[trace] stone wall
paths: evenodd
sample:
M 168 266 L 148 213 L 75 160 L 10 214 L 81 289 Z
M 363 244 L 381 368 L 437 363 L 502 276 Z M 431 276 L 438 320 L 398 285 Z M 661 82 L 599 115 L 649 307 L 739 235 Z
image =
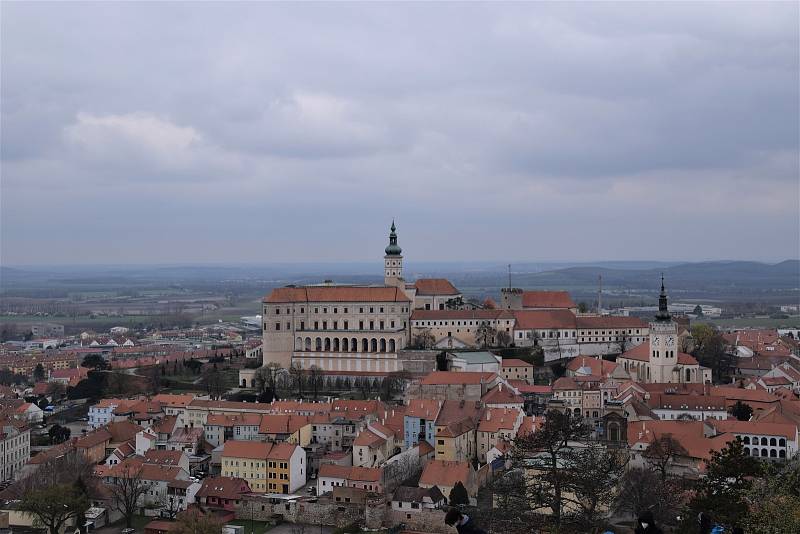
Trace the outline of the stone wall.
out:
M 422 510 L 414 512 L 407 512 L 388 509 L 386 514 L 385 525 L 390 528 L 397 525 L 404 524 L 408 530 L 429 533 L 454 534 L 455 530 L 445 524 L 444 520 L 446 513 L 444 510 Z
M 244 520 L 269 521 L 279 519 L 286 522 L 339 527 L 343 527 L 354 523 L 363 524 L 365 520 L 365 508 L 363 504 L 335 502 L 330 499 L 321 498 L 314 502 L 308 501 L 272 502 L 269 498 L 257 496 L 243 498 L 241 506 L 236 510 L 236 518 Z

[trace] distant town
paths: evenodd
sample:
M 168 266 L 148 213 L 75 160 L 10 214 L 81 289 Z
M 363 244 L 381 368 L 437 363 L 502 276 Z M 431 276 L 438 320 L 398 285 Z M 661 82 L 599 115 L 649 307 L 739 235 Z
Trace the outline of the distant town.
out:
M 507 285 L 496 295 L 466 295 L 447 278 L 406 279 L 399 230 L 392 222 L 383 256 L 383 283 L 338 283 L 332 280 L 276 287 L 263 297 L 259 314 L 182 326 L 132 325 L 68 332 L 51 309 L 37 322 L 5 322 L 0 357 L 2 520 L 11 532 L 80 528 L 100 532 L 206 532 L 190 524 L 206 522 L 232 532 L 261 532 L 287 524 L 292 531 L 453 532 L 445 517 L 456 509 L 493 532 L 600 532 L 600 527 L 630 532 L 642 514 L 652 514 L 663 528 L 685 533 L 701 513 L 717 524 L 741 528 L 773 509 L 752 495 L 780 491 L 769 485 L 795 470 L 800 434 L 800 349 L 793 305 L 783 305 L 786 327 L 723 327 L 710 322 L 724 313 L 720 305 L 670 304 L 671 280 L 665 275 L 651 279 L 656 300 L 652 305 L 604 307 L 602 289 L 590 306 L 558 287 L 533 290 Z M 731 464 L 745 479 L 725 503 L 717 498 L 714 484 L 729 483 Z M 216 307 L 210 298 L 180 305 L 211 313 Z M 55 511 L 35 498 L 62 504 Z M 17 314 L 6 301 L 6 320 Z

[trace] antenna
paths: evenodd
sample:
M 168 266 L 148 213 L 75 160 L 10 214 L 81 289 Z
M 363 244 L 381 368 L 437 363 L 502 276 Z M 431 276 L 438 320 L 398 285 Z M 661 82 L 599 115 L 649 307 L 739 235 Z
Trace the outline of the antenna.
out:
M 598 276 L 598 282 L 599 286 L 598 293 L 598 315 L 602 315 L 602 276 L 600 273 Z

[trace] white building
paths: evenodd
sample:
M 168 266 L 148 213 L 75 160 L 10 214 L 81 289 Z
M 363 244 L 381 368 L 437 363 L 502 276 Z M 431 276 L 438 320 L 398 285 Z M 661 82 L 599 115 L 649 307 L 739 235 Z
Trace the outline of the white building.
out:
M 3 481 L 16 479 L 30 457 L 30 429 L 25 422 L 12 418 L 0 422 L 2 426 L 2 432 L 0 435 L 0 479 Z

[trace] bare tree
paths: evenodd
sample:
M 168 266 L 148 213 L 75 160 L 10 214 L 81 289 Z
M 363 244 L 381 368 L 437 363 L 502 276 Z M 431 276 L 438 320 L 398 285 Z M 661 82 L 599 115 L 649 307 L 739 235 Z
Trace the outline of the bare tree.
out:
M 260 394 L 270 390 L 274 393 L 276 391 L 278 374 L 281 369 L 279 365 L 275 362 L 269 362 L 268 364 L 255 370 L 254 382 Z
M 643 451 L 642 456 L 651 468 L 659 474 L 662 481 L 666 480 L 670 474 L 670 469 L 674 462 L 676 457 L 688 455 L 687 451 L 683 448 L 681 444 L 669 434 L 664 434 L 657 439 L 652 443 Z
M 305 379 L 305 375 L 302 369 L 298 364 L 295 363 L 290 366 L 289 373 L 290 377 L 292 386 L 297 389 L 298 398 L 302 398 L 304 393 Z
M 436 342 L 435 338 L 430 329 L 425 328 L 417 330 L 417 333 L 412 336 L 411 345 L 412 348 L 426 350 L 433 348 Z
M 318 395 L 321 384 L 324 378 L 321 369 L 315 365 L 312 365 L 310 368 L 308 378 L 309 387 L 310 387 L 313 393 L 313 399 L 316 400 L 318 399 Z
M 475 335 L 475 339 L 479 346 L 485 348 L 494 345 L 497 334 L 497 330 L 492 327 L 488 322 L 483 321 L 477 329 Z
M 511 343 L 511 337 L 509 333 L 503 330 L 498 330 L 496 336 L 496 342 L 499 347 L 508 347 Z
M 613 506 L 615 513 L 635 518 L 648 511 L 653 513 L 656 523 L 665 526 L 673 526 L 677 521 L 677 517 L 682 506 L 683 490 L 679 487 L 678 480 L 672 479 L 663 480 L 657 472 L 649 469 L 631 468 L 623 476 L 620 483 L 620 489 L 617 495 Z
M 142 469 L 140 465 L 137 469 L 129 464 L 123 464 L 115 467 L 114 479 L 114 483 L 109 485 L 108 487 L 112 496 L 112 506 L 121 513 L 123 514 L 127 528 L 131 528 L 132 518 L 138 509 L 140 499 L 145 496 L 152 486 L 151 482 L 143 480 L 141 476 Z

